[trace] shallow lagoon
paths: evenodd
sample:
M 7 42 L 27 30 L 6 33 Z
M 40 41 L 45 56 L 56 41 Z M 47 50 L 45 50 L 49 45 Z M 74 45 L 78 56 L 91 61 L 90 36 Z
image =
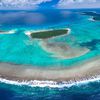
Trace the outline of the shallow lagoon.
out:
M 43 67 L 54 66 L 61 65 L 63 68 L 63 66 L 72 65 L 75 63 L 86 60 L 87 58 L 91 58 L 95 56 L 99 55 L 99 39 L 100 28 L 99 30 L 100 23 L 98 22 L 93 22 L 89 20 L 90 16 L 81 15 L 82 11 L 77 12 L 79 11 L 54 10 L 55 11 L 51 11 L 45 12 L 47 11 L 25 12 L 24 11 L 18 12 L 10 11 L 9 13 L 8 11 L 2 12 L 0 13 L 1 17 L 0 16 L 1 23 L 0 21 L 1 27 L 0 25 L 1 30 L 15 30 L 15 34 L 11 34 L 7 35 L 6 34 L 0 35 L 0 43 L 1 41 L 0 48 L 0 61 L 14 64 L 20 64 L 36 66 Z M 80 46 L 86 48 L 87 48 L 91 51 L 81 56 L 70 59 L 60 59 L 60 57 L 57 57 L 53 54 L 55 53 L 45 51 L 41 46 L 41 40 L 35 39 L 31 39 L 27 36 L 25 34 L 26 31 L 37 30 L 58 29 L 61 28 L 70 28 L 71 30 L 70 34 L 67 36 L 62 36 L 47 40 L 48 42 L 53 44 L 60 43 L 76 48 Z M 95 43 L 93 42 L 98 41 Z M 37 16 L 38 14 L 38 18 Z M 53 15 L 53 19 L 52 17 Z
M 36 12 L 33 15 L 33 12 L 16 12 L 10 11 L 1 12 L 0 15 L 0 26 L 1 30 L 10 30 L 14 29 L 15 30 L 15 34 L 0 34 L 0 62 L 9 63 L 14 64 L 31 65 L 44 68 L 45 67 L 49 67 L 53 66 L 58 67 L 55 65 L 62 65 L 59 67 L 66 67 L 66 65 L 73 65 L 79 63 L 83 61 L 87 61 L 88 59 L 96 57 L 100 55 L 100 22 L 96 22 L 89 20 L 92 17 L 79 14 L 83 11 L 82 10 L 76 11 L 67 11 L 63 10 L 59 11 L 58 10 L 56 11 L 48 11 L 50 12 L 43 11 L 39 11 L 40 17 L 35 19 L 32 16 L 35 15 L 35 14 L 39 16 Z M 83 84 L 77 84 L 77 81 L 74 85 L 70 86 L 66 84 L 66 87 L 61 88 L 53 88 L 46 86 L 48 87 L 43 88 L 39 86 L 37 87 L 31 87 L 27 85 L 26 86 L 22 85 L 14 85 L 14 83 L 10 84 L 6 83 L 0 83 L 0 99 L 3 100 L 21 100 L 19 99 L 26 100 L 37 100 L 41 99 L 46 100 L 59 100 L 63 99 L 66 100 L 66 98 L 69 100 L 99 100 L 100 96 L 100 81 L 95 80 L 97 81 L 93 82 L 83 82 Z M 71 33 L 67 36 L 63 36 L 55 38 L 48 40 L 49 43 L 64 43 L 67 45 L 78 47 L 76 45 L 88 48 L 90 51 L 86 54 L 82 56 L 76 58 L 70 59 L 58 59 L 57 57 L 51 56 L 51 53 L 46 52 L 42 49 L 40 45 L 41 41 L 36 39 L 34 40 L 25 35 L 25 31 L 34 30 L 49 29 L 53 28 L 54 29 L 63 28 L 67 28 L 66 27 L 71 29 Z M 33 19 L 30 20 L 27 18 L 32 17 Z M 59 87 L 62 85 L 60 82 L 58 86 Z M 95 11 L 99 12 L 99 10 L 93 10 L 91 11 Z M 54 19 L 51 19 L 53 15 Z M 37 22 L 36 19 L 40 19 Z M 85 11 L 89 11 L 91 10 L 87 10 Z

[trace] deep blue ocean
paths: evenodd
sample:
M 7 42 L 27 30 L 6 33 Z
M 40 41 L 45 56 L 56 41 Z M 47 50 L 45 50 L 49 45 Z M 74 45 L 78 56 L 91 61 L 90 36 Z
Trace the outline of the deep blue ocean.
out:
M 100 100 L 100 82 L 92 82 L 94 83 L 90 83 L 83 85 L 78 85 L 70 87 L 62 88 L 58 88 L 42 87 L 35 87 L 23 86 L 19 86 L 4 84 L 0 84 L 0 100 Z
M 49 10 L 26 11 L 0 11 L 0 29 L 8 31 L 9 30 L 14 30 L 16 34 L 10 34 L 4 35 L 6 34 L 0 34 L 0 62 L 7 63 L 23 65 L 33 65 L 38 66 L 42 68 L 44 67 L 53 66 L 58 67 L 55 65 L 62 65 L 60 66 L 64 67 L 67 65 L 72 65 L 88 59 L 93 57 L 100 56 L 100 21 L 94 21 L 90 20 L 93 16 L 83 15 L 82 16 L 82 12 L 93 12 L 100 13 L 100 9 L 95 9 L 75 10 L 51 10 L 47 9 Z M 0 100 L 100 100 L 100 81 L 98 80 L 99 81 L 95 81 L 82 84 L 76 84 L 69 87 L 69 86 L 64 87 L 60 88 L 59 86 L 54 88 L 49 86 L 45 87 L 37 86 L 39 87 L 33 87 L 26 85 L 18 85 L 1 82 L 0 85 Z M 49 41 L 60 42 L 66 42 L 72 46 L 77 46 L 78 43 L 80 46 L 87 47 L 91 51 L 85 55 L 76 58 L 70 59 L 59 59 L 55 57 L 52 57 L 49 52 L 46 52 L 39 46 L 40 40 L 32 40 L 31 42 L 29 37 L 25 35 L 25 31 L 34 30 L 54 29 L 58 29 L 61 28 L 70 28 L 71 30 L 71 34 L 69 34 L 66 38 L 65 36 L 52 39 Z

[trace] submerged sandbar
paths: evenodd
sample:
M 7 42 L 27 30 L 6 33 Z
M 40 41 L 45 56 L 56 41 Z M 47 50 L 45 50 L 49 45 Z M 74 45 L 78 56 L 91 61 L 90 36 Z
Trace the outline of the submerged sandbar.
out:
M 86 54 L 90 51 L 88 48 L 79 46 L 77 45 L 76 47 L 74 44 L 74 47 L 70 45 L 66 44 L 68 43 L 58 42 L 59 43 L 54 42 L 50 42 L 46 40 L 43 40 L 39 43 L 41 47 L 45 52 L 47 52 L 51 54 L 50 56 L 54 58 L 61 59 L 69 59 L 76 58 L 82 56 Z

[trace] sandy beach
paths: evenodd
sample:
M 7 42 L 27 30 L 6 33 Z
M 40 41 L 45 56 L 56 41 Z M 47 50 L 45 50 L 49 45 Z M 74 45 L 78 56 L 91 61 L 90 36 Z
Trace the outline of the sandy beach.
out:
M 30 35 L 40 32 L 44 32 L 51 31 L 52 33 L 53 29 L 48 29 L 50 30 L 38 30 L 40 31 L 36 30 L 25 31 L 25 35 L 26 35 L 31 38 L 33 37 Z M 64 30 L 69 31 L 65 34 L 61 34 L 60 36 L 63 36 L 67 34 L 68 36 L 70 34 L 71 30 L 70 28 L 65 28 L 67 29 L 63 28 L 62 30 Z M 39 39 L 39 40 L 52 38 L 59 37 L 59 35 L 57 36 L 55 36 L 49 37 L 49 33 L 48 36 L 48 38 L 41 38 L 41 35 L 40 38 L 35 38 L 38 39 Z
M 18 81 L 26 80 L 30 81 L 31 80 L 43 80 L 58 81 L 58 82 L 63 81 L 68 81 L 72 80 L 72 81 L 85 79 L 90 78 L 93 76 L 99 75 L 100 73 L 100 57 L 95 57 L 97 58 L 94 58 L 90 60 L 83 62 L 80 63 L 76 65 L 69 68 L 60 68 L 62 67 L 56 68 L 38 68 L 34 66 L 35 67 L 30 66 L 16 65 L 5 63 L 1 63 L 0 66 L 0 76 L 1 78 L 5 78 L 9 80 L 20 80 Z

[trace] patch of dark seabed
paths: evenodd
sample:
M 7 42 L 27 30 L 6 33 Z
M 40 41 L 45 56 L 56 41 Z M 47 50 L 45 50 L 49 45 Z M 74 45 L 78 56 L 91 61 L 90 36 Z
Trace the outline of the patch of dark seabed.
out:
M 100 44 L 100 39 L 94 39 L 88 42 L 82 43 L 80 43 L 80 46 L 89 48 L 90 50 L 94 50 L 98 49 L 97 46 L 98 45 Z

